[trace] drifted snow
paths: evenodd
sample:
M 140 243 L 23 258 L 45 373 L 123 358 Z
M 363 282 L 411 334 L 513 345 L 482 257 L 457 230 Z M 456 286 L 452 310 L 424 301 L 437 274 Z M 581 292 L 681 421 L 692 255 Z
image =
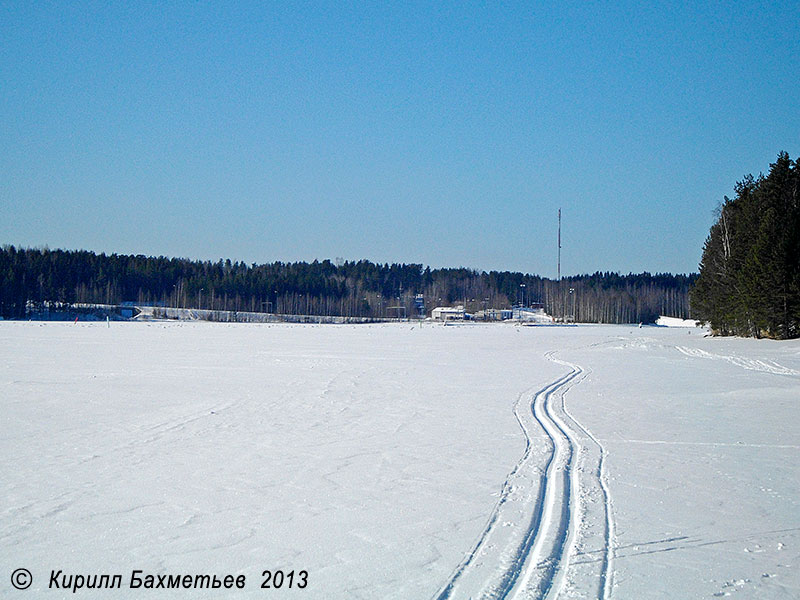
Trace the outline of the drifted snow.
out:
M 690 327 L 692 328 L 700 326 L 700 322 L 695 320 L 678 318 L 676 317 L 660 316 L 656 321 L 656 325 L 666 327 Z
M 579 366 L 581 375 L 562 390 L 563 410 L 554 416 L 568 424 L 580 462 L 563 570 L 551 579 L 560 597 L 681 598 L 736 594 L 750 598 L 794 598 L 800 589 L 800 471 L 800 342 L 704 338 L 700 330 L 600 326 L 544 328 L 493 325 L 464 327 L 406 324 L 346 326 L 239 325 L 184 323 L 83 324 L 3 322 L 0 326 L 1 471 L 4 495 L 0 523 L 0 551 L 7 593 L 10 571 L 23 566 L 34 574 L 32 591 L 43 597 L 63 597 L 63 590 L 46 590 L 50 569 L 73 573 L 245 573 L 249 585 L 235 597 L 263 597 L 259 576 L 264 569 L 308 570 L 310 587 L 287 594 L 307 598 L 431 598 L 439 593 L 488 528 L 492 542 L 507 544 L 525 523 L 505 511 L 495 525 L 489 523 L 510 474 L 525 454 L 526 437 L 513 411 Z M 594 578 L 603 549 L 603 489 L 611 510 L 610 586 L 604 591 Z M 526 433 L 531 438 L 531 474 L 549 449 L 547 434 L 532 421 Z M 464 586 L 505 564 L 472 568 Z M 186 592 L 152 592 L 153 597 L 189 597 Z M 141 591 L 122 589 L 112 597 L 140 597 Z M 605 461 L 602 479 L 593 473 L 602 451 Z

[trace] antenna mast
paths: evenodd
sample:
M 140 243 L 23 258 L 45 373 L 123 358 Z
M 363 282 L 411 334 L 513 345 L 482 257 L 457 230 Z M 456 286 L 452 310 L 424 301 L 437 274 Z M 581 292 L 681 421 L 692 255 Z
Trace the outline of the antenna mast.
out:
M 558 279 L 560 282 L 561 276 L 561 227 L 561 210 L 559 207 L 558 214 Z

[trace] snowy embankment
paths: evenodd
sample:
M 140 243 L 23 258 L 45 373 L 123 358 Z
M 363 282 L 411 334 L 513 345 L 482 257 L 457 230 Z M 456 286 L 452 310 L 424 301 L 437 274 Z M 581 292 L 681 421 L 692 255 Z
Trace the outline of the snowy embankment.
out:
M 800 475 L 796 469 L 800 452 L 800 344 L 702 337 L 700 330 L 618 327 L 531 328 L 498 326 L 452 327 L 411 324 L 340 326 L 177 323 L 70 324 L 5 322 L 0 325 L 0 384 L 3 418 L 0 446 L 5 497 L 0 524 L 0 554 L 9 593 L 8 575 L 19 566 L 32 571 L 32 592 L 62 598 L 63 590 L 46 590 L 51 569 L 76 574 L 125 573 L 125 585 L 109 597 L 142 597 L 126 587 L 131 569 L 157 574 L 246 574 L 248 586 L 234 597 L 260 597 L 263 570 L 308 571 L 308 588 L 270 593 L 309 598 L 556 598 L 710 597 L 737 593 L 750 598 L 794 598 L 800 589 Z M 153 597 L 219 597 L 219 591 L 153 591 Z

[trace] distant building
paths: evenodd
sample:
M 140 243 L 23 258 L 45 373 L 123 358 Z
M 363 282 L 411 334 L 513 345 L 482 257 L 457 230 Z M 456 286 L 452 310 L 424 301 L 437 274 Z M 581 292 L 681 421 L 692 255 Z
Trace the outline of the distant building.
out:
M 431 315 L 434 320 L 446 321 L 451 320 L 465 320 L 465 310 L 463 304 L 455 307 L 437 307 L 433 309 Z
M 490 308 L 475 313 L 474 319 L 480 321 L 500 321 L 512 319 L 513 315 L 513 311 L 510 309 L 500 309 Z

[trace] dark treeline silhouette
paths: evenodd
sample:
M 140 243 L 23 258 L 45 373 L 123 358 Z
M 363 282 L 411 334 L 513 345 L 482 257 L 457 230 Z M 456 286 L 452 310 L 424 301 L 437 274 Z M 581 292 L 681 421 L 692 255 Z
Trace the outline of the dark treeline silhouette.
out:
M 688 291 L 695 275 L 599 273 L 568 277 L 558 281 L 516 272 L 496 271 L 485 272 L 462 268 L 432 269 L 419 264 L 378 264 L 367 261 L 322 261 L 249 265 L 228 260 L 213 262 L 174 258 L 99 254 L 87 251 L 26 249 L 4 246 L 0 252 L 0 314 L 6 318 L 24 318 L 31 310 L 49 303 L 86 303 L 117 304 L 128 302 L 144 305 L 297 314 L 377 317 L 416 316 L 415 295 L 424 294 L 426 313 L 438 305 L 464 304 L 468 312 L 540 302 L 552 316 L 586 322 L 622 323 L 652 322 L 660 314 L 689 317 Z
M 691 293 L 694 312 L 698 318 L 709 321 L 714 332 L 723 335 L 763 336 L 783 339 L 800 337 L 800 164 L 800 160 L 792 161 L 787 153 L 781 152 L 766 176 L 747 177 L 736 185 L 734 199 L 726 197 L 718 210 L 716 223 L 712 226 L 704 248 L 698 281 Z

